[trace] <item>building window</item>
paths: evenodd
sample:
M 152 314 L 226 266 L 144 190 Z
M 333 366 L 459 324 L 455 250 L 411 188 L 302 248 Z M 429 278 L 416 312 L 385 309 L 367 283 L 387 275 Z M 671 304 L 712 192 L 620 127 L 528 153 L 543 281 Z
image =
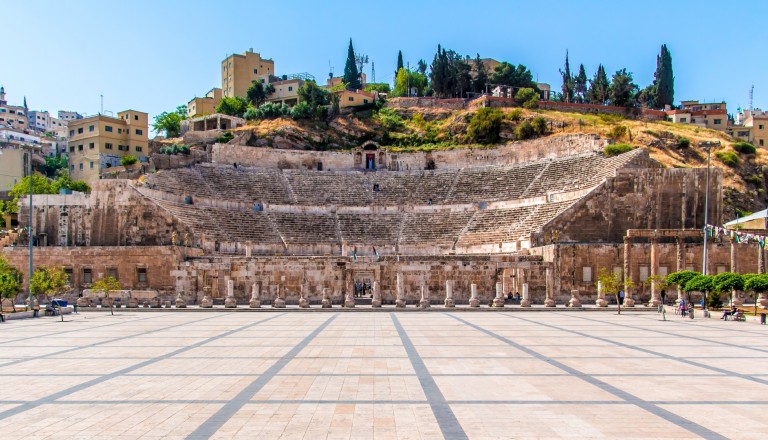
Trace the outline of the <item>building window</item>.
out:
M 120 128 L 118 128 L 118 134 L 122 134 L 122 129 Z
M 289 86 L 288 89 L 289 92 L 293 90 L 292 86 Z
M 113 279 L 118 280 L 118 272 L 117 268 L 113 267 L 109 267 L 111 268 L 107 268 L 107 275 L 108 277 L 112 277 Z
M 95 144 L 93 143 L 89 143 L 89 149 L 94 149 Z
M 257 71 L 257 69 L 253 69 L 253 73 L 255 74 L 259 73 Z
M 147 268 L 137 268 L 137 280 L 139 284 L 146 284 L 148 279 L 147 274 Z
M 368 104 L 368 100 L 366 99 L 363 100 L 364 104 Z
M 90 268 L 83 268 L 82 272 L 83 278 L 83 284 L 91 284 L 92 282 L 92 269 Z
M 79 170 L 82 171 L 83 169 L 83 163 L 80 163 L 79 166 Z
M 714 124 L 716 125 L 720 125 L 722 122 L 722 120 L 720 119 L 714 119 Z
M 138 119 L 138 115 L 134 115 L 134 120 L 138 121 L 139 117 Z
M 74 146 L 70 146 L 69 148 L 69 152 L 72 153 L 75 151 L 75 147 Z
M 687 118 L 680 118 L 680 122 L 683 123 L 687 122 Z
M 136 135 L 143 135 L 143 130 L 137 129 L 135 131 Z
M 351 97 L 351 96 L 347 99 L 351 102 L 355 101 L 354 100 L 354 97 Z
M 78 134 L 82 134 L 83 132 L 83 128 L 81 127 L 79 128 L 78 129 Z
M 135 149 L 136 152 L 142 152 L 142 150 L 143 150 L 141 146 L 136 146 Z
M 89 132 L 94 132 L 95 128 L 94 129 L 94 125 L 90 125 L 89 128 Z
M 762 146 L 764 146 L 764 140 L 762 139 L 759 140 L 759 145 Z
M 92 160 L 90 163 L 90 169 L 93 169 L 94 167 L 94 163 Z
M 70 130 L 69 132 L 69 136 L 74 136 L 74 130 Z
M 71 283 L 73 271 L 71 267 L 64 267 L 64 271 L 67 277 L 67 280 Z
M 760 124 L 759 127 L 760 130 L 763 130 L 764 129 L 764 125 L 762 124 Z
M 108 132 L 113 132 L 113 127 L 111 126 L 105 126 L 105 131 Z
M 649 275 L 649 267 L 647 266 L 641 266 L 639 271 L 639 275 L 640 277 L 638 281 L 643 282 L 648 279 Z
M 79 145 L 78 146 L 78 151 L 83 151 L 83 145 L 81 144 Z
M 111 150 L 113 146 L 113 144 L 111 143 L 105 143 L 105 149 L 107 149 Z
M 73 163 L 70 167 L 70 171 L 73 172 L 75 171 L 75 166 Z
M 592 268 L 590 267 L 583 267 L 582 270 L 582 281 L 585 282 L 591 282 L 592 280 Z

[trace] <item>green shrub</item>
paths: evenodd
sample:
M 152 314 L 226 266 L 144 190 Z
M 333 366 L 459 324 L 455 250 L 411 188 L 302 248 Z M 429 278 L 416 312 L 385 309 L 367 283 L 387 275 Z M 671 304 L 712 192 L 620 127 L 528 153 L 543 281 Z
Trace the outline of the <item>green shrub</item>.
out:
M 757 175 L 753 174 L 744 178 L 745 181 L 752 184 L 760 186 L 763 182 L 763 178 Z
M 507 116 L 508 119 L 516 122 L 522 120 L 522 110 L 520 109 L 514 109 L 514 110 L 510 112 Z
M 603 122 L 605 122 L 611 124 L 615 124 L 624 120 L 625 119 L 624 117 L 620 115 L 612 114 L 601 113 L 596 116 Z
M 534 136 L 535 131 L 532 125 L 529 121 L 525 121 L 516 127 L 515 132 L 515 138 L 518 140 L 523 140 L 528 139 Z
M 217 138 L 216 141 L 218 143 L 227 143 L 233 139 L 234 138 L 234 134 L 228 131 L 227 131 Z
M 535 108 L 537 105 L 539 97 L 538 93 L 532 88 L 520 88 L 515 95 L 515 99 L 519 105 L 522 105 L 523 107 L 528 109 Z
M 375 118 L 382 126 L 385 130 L 389 131 L 396 130 L 403 127 L 403 118 L 393 110 L 390 108 L 385 107 L 380 109 L 375 116 Z
M 534 118 L 531 123 L 537 135 L 542 135 L 546 134 L 547 130 L 547 124 L 548 126 L 546 119 L 543 117 L 539 116 Z
M 690 140 L 684 137 L 678 137 L 678 148 L 681 149 L 686 149 L 690 147 Z
M 618 144 L 614 144 L 608 145 L 604 148 L 603 152 L 606 157 L 611 157 L 628 152 L 634 149 L 631 145 L 623 143 Z
M 473 141 L 487 144 L 498 141 L 501 127 L 501 123 L 504 116 L 500 110 L 491 108 L 484 107 L 479 109 L 470 121 L 467 133 L 468 137 Z
M 291 118 L 295 120 L 306 119 L 311 118 L 313 112 L 311 106 L 305 102 L 302 101 L 293 107 L 290 114 Z
M 121 165 L 123 166 L 127 166 L 132 165 L 138 162 L 138 160 L 135 156 L 131 155 L 126 155 L 121 158 Z
M 731 167 L 735 167 L 739 166 L 740 161 L 738 155 L 731 151 L 719 151 L 714 155 L 725 165 Z
M 712 290 L 707 293 L 707 307 L 712 308 L 722 308 L 723 304 L 722 299 L 722 295 L 719 291 Z
M 659 132 L 652 130 L 644 130 L 643 133 L 650 135 L 657 138 L 660 138 L 661 136 Z
M 609 131 L 606 136 L 610 139 L 615 141 L 620 139 L 624 137 L 627 133 L 627 127 L 623 125 L 617 125 L 612 127 Z
M 746 142 L 737 142 L 733 144 L 732 148 L 736 151 L 742 154 L 755 154 L 756 152 L 756 148 L 753 144 Z

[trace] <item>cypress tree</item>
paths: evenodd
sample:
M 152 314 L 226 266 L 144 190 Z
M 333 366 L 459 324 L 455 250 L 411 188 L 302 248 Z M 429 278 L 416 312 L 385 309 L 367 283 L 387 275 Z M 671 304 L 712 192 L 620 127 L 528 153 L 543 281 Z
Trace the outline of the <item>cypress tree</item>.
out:
M 674 79 L 671 54 L 664 43 L 661 47 L 661 52 L 657 59 L 657 68 L 654 75 L 655 97 L 655 106 L 660 109 L 667 105 L 672 105 L 674 101 Z
M 573 102 L 574 86 L 574 79 L 570 71 L 568 51 L 566 51 L 565 70 L 560 70 L 562 77 L 562 86 L 563 100 L 566 102 Z
M 588 88 L 587 84 L 588 80 L 586 74 L 585 69 L 582 63 L 579 68 L 579 73 L 574 79 L 574 95 L 575 101 L 582 103 L 587 100 L 587 92 Z
M 397 66 L 396 71 L 396 75 L 398 71 L 404 67 L 403 60 L 402 51 L 398 51 Z
M 605 105 L 605 104 L 609 97 L 610 89 L 610 84 L 602 64 L 600 64 L 594 77 L 590 82 L 590 88 L 588 93 L 589 103 L 594 104 Z
M 353 46 L 351 38 L 350 39 L 348 50 L 348 54 L 344 70 L 344 73 L 342 81 L 347 84 L 348 89 L 361 89 L 360 76 L 357 68 Z

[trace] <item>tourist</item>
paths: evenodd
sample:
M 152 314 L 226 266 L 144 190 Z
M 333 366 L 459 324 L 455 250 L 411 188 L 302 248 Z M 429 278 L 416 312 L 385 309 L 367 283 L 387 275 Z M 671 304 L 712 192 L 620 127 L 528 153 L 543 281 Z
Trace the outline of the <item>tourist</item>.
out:
M 623 305 L 625 294 L 623 290 L 620 290 L 619 293 L 618 297 L 619 299 L 619 305 Z
M 518 304 L 520 304 L 520 295 L 518 291 L 516 291 L 515 296 L 515 302 Z
M 686 304 L 684 299 L 681 299 L 679 308 L 680 310 L 681 317 L 685 317 L 686 315 L 686 311 L 687 309 Z
M 508 300 L 510 304 L 511 303 L 513 302 L 513 296 L 511 290 L 508 292 L 507 299 Z
M 723 320 L 727 320 L 728 316 L 732 317 L 736 314 L 737 308 L 733 305 L 732 304 L 730 310 L 724 309 L 723 308 L 723 313 L 721 318 L 719 319 Z
M 660 295 L 661 297 L 662 304 L 666 304 L 666 292 L 663 288 Z

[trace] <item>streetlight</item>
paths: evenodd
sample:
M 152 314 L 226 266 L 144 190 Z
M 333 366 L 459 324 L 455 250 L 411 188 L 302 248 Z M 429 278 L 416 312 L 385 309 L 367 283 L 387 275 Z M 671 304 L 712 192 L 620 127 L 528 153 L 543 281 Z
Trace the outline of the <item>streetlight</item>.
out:
M 22 145 L 22 149 L 26 150 L 28 154 L 29 172 L 29 211 L 28 215 L 29 249 L 29 277 L 28 281 L 29 285 L 28 294 L 28 302 L 30 309 L 33 305 L 32 300 L 31 280 L 33 273 L 33 198 L 32 200 L 33 192 L 33 173 L 32 158 L 34 150 L 40 150 L 42 147 L 26 144 Z
M 702 274 L 707 276 L 708 254 L 707 241 L 708 235 L 706 229 L 708 222 L 708 204 L 709 194 L 710 166 L 711 150 L 712 146 L 719 146 L 721 142 L 702 141 L 699 145 L 707 149 L 707 169 L 706 174 L 705 197 L 704 236 L 703 263 Z M 702 298 L 702 316 L 707 317 L 709 313 L 708 312 L 706 302 L 706 298 Z

